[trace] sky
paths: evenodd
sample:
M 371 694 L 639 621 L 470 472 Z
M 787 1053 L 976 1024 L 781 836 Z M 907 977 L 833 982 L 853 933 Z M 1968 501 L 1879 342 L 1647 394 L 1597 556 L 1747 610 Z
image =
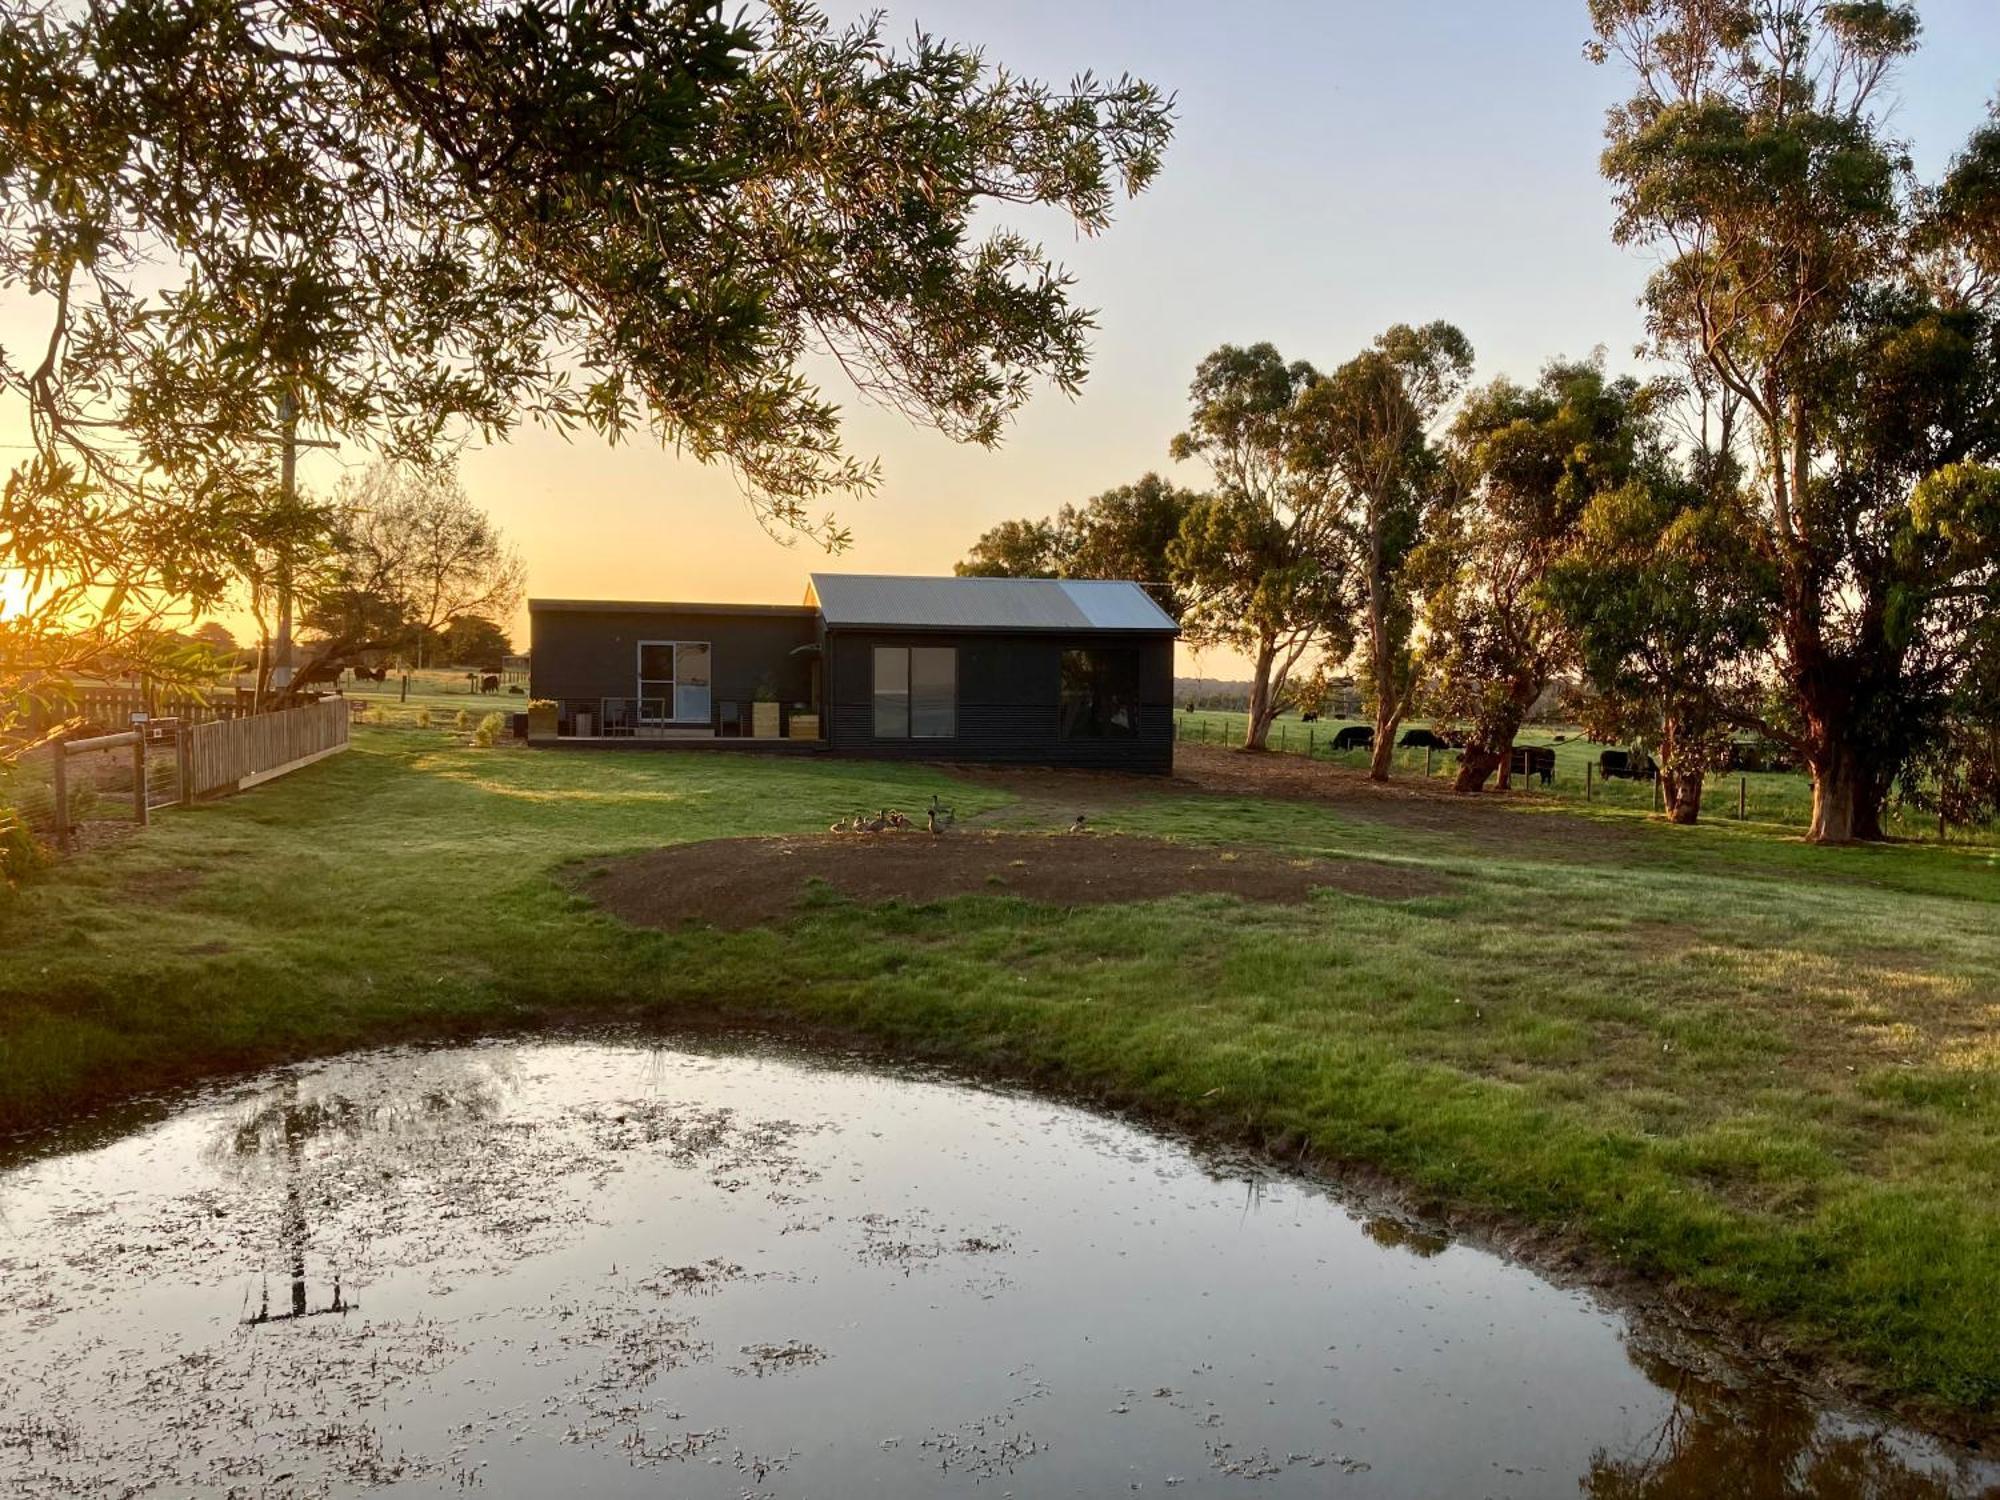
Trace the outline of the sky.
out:
M 757 524 L 730 474 L 644 445 L 615 447 L 523 429 L 506 445 L 467 454 L 464 484 L 520 548 L 532 596 L 796 602 L 811 568 L 899 573 L 948 572 L 983 529 L 1008 516 L 1042 515 L 1157 469 L 1180 476 L 1167 456 L 1197 360 L 1219 344 L 1272 340 L 1284 355 L 1332 367 L 1392 323 L 1450 319 L 1466 332 L 1478 353 L 1478 378 L 1531 378 L 1548 359 L 1603 350 L 1614 368 L 1632 365 L 1646 260 L 1611 244 L 1609 194 L 1596 169 L 1605 110 L 1627 91 L 1622 71 L 1584 62 L 1585 0 L 1291 0 L 1253 5 L 1194 0 L 883 0 L 893 37 L 921 28 L 986 49 L 990 60 L 1061 83 L 1080 70 L 1141 76 L 1179 95 L 1178 124 L 1159 179 L 1096 240 L 1045 213 L 1019 216 L 1078 277 L 1077 298 L 1099 314 L 1092 373 L 1076 399 L 1044 390 L 993 450 L 958 446 L 831 383 L 852 452 L 882 459 L 880 489 L 837 507 L 855 541 L 841 556 L 774 542 Z M 1893 128 L 1912 142 L 1920 172 L 1934 176 L 2000 92 L 2000 2 L 1923 0 L 1926 46 L 1904 70 Z M 303 481 L 326 489 L 364 453 L 305 459 Z M 1182 670 L 1232 676 L 1227 653 L 1183 654 Z

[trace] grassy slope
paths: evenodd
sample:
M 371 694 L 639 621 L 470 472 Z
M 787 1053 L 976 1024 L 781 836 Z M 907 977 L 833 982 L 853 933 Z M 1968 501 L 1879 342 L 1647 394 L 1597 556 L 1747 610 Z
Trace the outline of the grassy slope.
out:
M 352 753 L 222 806 L 165 818 L 144 838 L 70 862 L 0 915 L 0 1128 L 163 1083 L 384 1035 L 628 1007 L 689 1007 L 834 1025 L 968 1061 L 1034 1069 L 1213 1128 L 1380 1169 L 1443 1203 L 1582 1238 L 1638 1272 L 1674 1279 L 1861 1367 L 1889 1393 L 1992 1421 L 2000 1400 L 2000 1181 L 2000 876 L 1988 851 L 1809 850 L 1741 825 L 1674 831 L 1607 814 L 1588 824 L 1521 812 L 1518 839 L 1419 829 L 1294 803 L 1160 793 L 1103 808 L 1103 827 L 1421 862 L 1453 876 L 1451 894 L 1399 906 L 1326 892 L 1304 907 L 1249 907 L 1215 897 L 1054 913 L 1000 897 L 868 910 L 823 900 L 789 932 L 638 933 L 603 919 L 548 878 L 567 857 L 672 840 L 816 828 L 854 808 L 946 798 L 1005 818 L 1004 796 L 922 769 L 695 755 L 475 752 L 441 734 L 363 730 Z

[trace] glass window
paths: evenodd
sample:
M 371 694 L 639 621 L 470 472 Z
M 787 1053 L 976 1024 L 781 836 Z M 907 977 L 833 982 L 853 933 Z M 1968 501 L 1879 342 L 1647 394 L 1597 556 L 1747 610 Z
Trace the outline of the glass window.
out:
M 649 642 L 640 644 L 640 678 L 650 682 L 668 682 L 674 679 L 674 644 L 669 642 Z
M 956 736 L 956 670 L 957 652 L 955 648 L 915 647 L 910 650 L 910 733 L 913 738 L 950 739 Z
M 1059 734 L 1063 739 L 1119 739 L 1136 737 L 1139 732 L 1139 652 L 1127 649 L 1065 651 L 1061 659 Z
M 878 738 L 907 738 L 910 731 L 910 651 L 902 647 L 875 647 L 874 652 L 873 705 L 874 735 Z
M 707 687 L 710 683 L 710 646 L 706 643 L 679 643 L 676 648 L 674 678 L 683 686 Z

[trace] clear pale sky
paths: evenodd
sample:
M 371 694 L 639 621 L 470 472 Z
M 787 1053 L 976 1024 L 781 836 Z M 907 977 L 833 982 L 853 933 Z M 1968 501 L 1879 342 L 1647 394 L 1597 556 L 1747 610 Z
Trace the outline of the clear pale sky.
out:
M 1138 74 L 1179 95 L 1179 124 L 1159 179 L 1099 240 L 1078 240 L 1060 220 L 1023 216 L 1079 278 L 1079 298 L 1101 314 L 1092 375 L 1078 399 L 1043 393 L 995 451 L 958 447 L 838 388 L 853 451 L 883 459 L 880 491 L 841 508 L 856 544 L 839 558 L 772 542 L 753 521 L 730 476 L 645 446 L 617 448 L 525 430 L 506 446 L 467 455 L 464 482 L 522 550 L 534 596 L 796 601 L 811 567 L 911 573 L 948 571 L 982 529 L 1006 516 L 1044 513 L 1168 464 L 1194 363 L 1218 343 L 1271 339 L 1285 355 L 1334 365 L 1392 322 L 1450 318 L 1474 341 L 1480 376 L 1532 376 L 1546 358 L 1604 347 L 1614 367 L 1628 362 L 1641 330 L 1634 302 L 1648 267 L 1609 242 L 1609 197 L 1596 169 L 1604 110 L 1626 91 L 1623 73 L 1583 62 L 1584 0 L 1303 0 L 1236 6 L 1186 0 L 884 0 L 892 36 L 917 27 L 986 47 L 990 58 L 1060 83 L 1079 70 Z M 2000 91 L 2000 4 L 1993 0 L 1922 0 L 1926 45 L 1904 71 L 1894 128 L 1913 142 L 1921 172 L 1935 174 Z M 339 471 L 317 457 L 301 468 L 308 482 L 327 487 Z M 1211 652 L 1200 669 L 1227 675 L 1232 664 Z

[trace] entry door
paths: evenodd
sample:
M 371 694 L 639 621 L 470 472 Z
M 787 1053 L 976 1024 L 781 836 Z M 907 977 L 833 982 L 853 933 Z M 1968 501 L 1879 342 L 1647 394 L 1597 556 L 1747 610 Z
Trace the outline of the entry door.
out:
M 643 725 L 708 724 L 711 713 L 711 646 L 705 642 L 647 641 L 639 644 L 638 680 L 639 720 Z

